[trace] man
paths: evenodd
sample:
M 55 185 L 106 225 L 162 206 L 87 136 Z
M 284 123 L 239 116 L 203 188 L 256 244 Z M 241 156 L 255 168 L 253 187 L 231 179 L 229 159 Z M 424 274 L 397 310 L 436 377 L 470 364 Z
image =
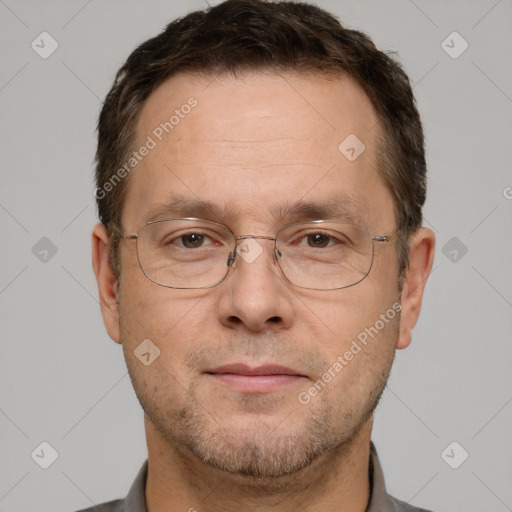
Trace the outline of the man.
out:
M 374 411 L 388 378 L 396 350 L 408 347 L 420 310 L 423 290 L 433 262 L 434 234 L 421 226 L 421 209 L 425 199 L 425 164 L 422 128 L 408 79 L 398 64 L 377 49 L 365 34 L 345 29 L 327 12 L 307 4 L 253 0 L 229 0 L 206 11 L 191 13 L 136 49 L 121 69 L 100 113 L 96 177 L 100 223 L 93 230 L 93 262 L 105 325 L 111 338 L 122 346 L 133 386 L 144 411 L 148 458 L 126 498 L 105 504 L 101 510 L 134 512 L 193 511 L 273 511 L 372 512 L 421 510 L 388 496 L 371 434 Z

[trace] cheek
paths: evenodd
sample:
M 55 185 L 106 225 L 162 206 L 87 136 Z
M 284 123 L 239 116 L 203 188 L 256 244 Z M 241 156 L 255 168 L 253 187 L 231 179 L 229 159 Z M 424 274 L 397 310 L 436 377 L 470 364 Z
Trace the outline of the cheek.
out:
M 209 302 L 206 296 L 211 290 L 176 290 L 159 286 L 148 280 L 137 265 L 132 265 L 129 272 L 124 269 L 121 277 L 120 298 L 120 304 L 121 340 L 125 351 L 135 351 L 143 341 L 149 339 L 160 351 L 159 359 L 170 367 L 178 368 L 186 356 L 186 351 L 194 347 L 196 342 L 204 337 L 203 332 L 211 321 L 212 314 L 208 306 Z
M 315 324 L 304 328 L 314 333 L 317 340 L 322 340 L 318 348 L 333 357 L 341 354 L 350 347 L 351 342 L 367 329 L 379 322 L 378 327 L 382 326 L 380 320 L 382 314 L 386 316 L 386 329 L 390 324 L 391 316 L 395 317 L 395 309 L 387 317 L 386 313 L 399 298 L 395 283 L 373 279 L 368 276 L 364 281 L 352 287 L 331 292 L 323 300 L 305 301 L 308 307 L 307 311 L 303 311 L 303 319 L 309 319 Z

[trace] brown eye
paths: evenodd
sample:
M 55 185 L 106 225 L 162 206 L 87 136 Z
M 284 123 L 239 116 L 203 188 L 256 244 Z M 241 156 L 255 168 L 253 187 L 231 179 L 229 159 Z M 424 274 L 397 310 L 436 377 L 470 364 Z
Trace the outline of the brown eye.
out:
M 196 233 L 193 233 L 182 236 L 180 240 L 184 247 L 189 248 L 196 248 L 201 247 L 205 239 L 205 236 Z
M 330 238 L 330 237 L 320 233 L 315 233 L 317 234 L 312 234 L 307 236 L 307 240 L 308 246 L 321 248 L 325 247 L 329 244 Z

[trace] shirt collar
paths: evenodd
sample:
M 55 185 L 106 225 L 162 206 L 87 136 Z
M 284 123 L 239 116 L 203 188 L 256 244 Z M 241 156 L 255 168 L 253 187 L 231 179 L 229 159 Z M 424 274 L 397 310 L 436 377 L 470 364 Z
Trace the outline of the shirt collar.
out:
M 369 478 L 370 480 L 370 500 L 366 512 L 385 512 L 394 510 L 394 507 L 386 490 L 384 476 L 376 450 L 373 442 L 370 442 Z
M 146 459 L 139 471 L 125 499 L 123 512 L 147 512 L 145 497 L 145 490 L 148 468 L 148 460 Z

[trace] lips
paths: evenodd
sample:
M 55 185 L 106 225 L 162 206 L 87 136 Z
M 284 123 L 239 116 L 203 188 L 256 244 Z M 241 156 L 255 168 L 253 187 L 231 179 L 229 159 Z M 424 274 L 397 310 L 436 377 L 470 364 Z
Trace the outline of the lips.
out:
M 304 376 L 295 370 L 283 366 L 275 365 L 268 365 L 251 368 L 250 366 L 243 364 L 230 364 L 222 366 L 207 371 L 206 373 L 215 374 L 232 374 L 254 376 L 277 375 L 291 375 Z
M 243 393 L 269 393 L 300 382 L 307 377 L 296 370 L 286 367 L 278 365 L 266 365 L 257 367 L 253 367 L 243 364 L 228 364 L 205 371 L 204 373 L 212 378 L 217 382 Z

